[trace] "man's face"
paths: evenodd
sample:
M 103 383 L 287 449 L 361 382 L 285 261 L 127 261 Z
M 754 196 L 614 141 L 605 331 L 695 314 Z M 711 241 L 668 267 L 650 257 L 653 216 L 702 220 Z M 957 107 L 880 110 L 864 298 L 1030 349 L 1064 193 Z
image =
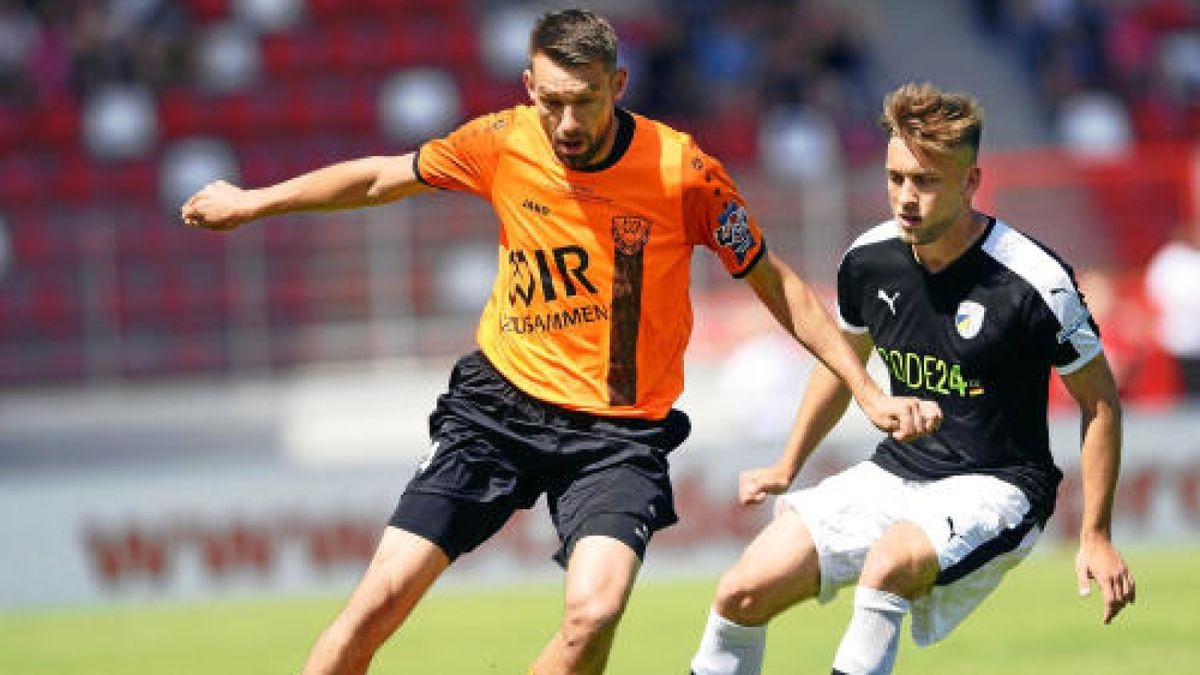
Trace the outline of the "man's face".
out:
M 886 167 L 889 201 L 893 215 L 899 224 L 900 237 L 906 244 L 923 245 L 935 242 L 970 209 L 970 200 L 979 183 L 980 171 L 971 159 L 969 150 L 963 149 L 951 154 L 937 154 L 920 151 L 915 152 L 899 137 L 893 136 L 889 142 L 887 150 Z
M 535 105 L 542 125 L 551 143 L 554 153 L 563 164 L 572 169 L 584 169 L 604 159 L 614 137 L 614 106 L 624 91 L 627 75 L 623 68 L 611 73 L 599 62 L 570 67 L 560 66 L 543 54 L 539 53 L 532 56 L 530 68 L 524 72 L 524 82 L 531 100 Z

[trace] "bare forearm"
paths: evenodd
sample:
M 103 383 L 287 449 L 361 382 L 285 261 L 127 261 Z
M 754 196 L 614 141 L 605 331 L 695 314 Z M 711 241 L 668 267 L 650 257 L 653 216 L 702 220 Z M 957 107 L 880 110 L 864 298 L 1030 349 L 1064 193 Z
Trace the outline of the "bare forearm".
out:
M 1100 400 L 1093 408 L 1084 410 L 1081 426 L 1081 473 L 1083 492 L 1083 509 L 1080 536 L 1082 540 L 1100 537 L 1106 540 L 1110 538 L 1113 504 L 1120 469 L 1121 437 L 1121 413 L 1119 405 L 1114 401 Z
M 328 166 L 265 188 L 250 191 L 254 198 L 254 218 L 302 211 L 347 209 L 375 205 L 404 195 L 387 190 L 387 163 L 395 160 L 382 157 L 365 157 Z
M 867 374 L 860 359 L 847 342 L 831 316 L 806 283 L 793 275 L 783 275 L 781 280 L 786 302 L 786 312 L 776 312 L 776 318 L 830 371 L 840 379 L 860 402 L 881 394 L 879 388 Z

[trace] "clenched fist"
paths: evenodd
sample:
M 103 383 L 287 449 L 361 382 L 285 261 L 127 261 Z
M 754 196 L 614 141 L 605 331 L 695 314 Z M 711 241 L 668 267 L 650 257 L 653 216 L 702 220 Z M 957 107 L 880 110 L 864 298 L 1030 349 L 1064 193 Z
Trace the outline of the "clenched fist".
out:
M 182 220 L 187 226 L 219 231 L 231 230 L 255 218 L 256 208 L 255 191 L 245 190 L 223 180 L 219 180 L 208 184 L 185 202 L 181 209 Z
M 908 397 L 894 397 L 886 396 L 874 406 L 865 410 L 877 428 L 890 434 L 895 440 L 905 442 L 933 432 L 940 428 L 942 420 L 942 412 L 936 402 Z

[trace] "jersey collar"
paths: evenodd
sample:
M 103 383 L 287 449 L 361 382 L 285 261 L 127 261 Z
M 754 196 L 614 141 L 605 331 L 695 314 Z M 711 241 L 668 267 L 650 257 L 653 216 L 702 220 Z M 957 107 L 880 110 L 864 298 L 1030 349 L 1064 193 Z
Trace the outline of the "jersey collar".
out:
M 582 173 L 593 173 L 602 171 L 612 167 L 624 156 L 631 145 L 636 124 L 633 115 L 620 107 L 614 109 L 614 116 L 617 129 L 612 149 L 604 161 L 589 167 L 571 170 Z

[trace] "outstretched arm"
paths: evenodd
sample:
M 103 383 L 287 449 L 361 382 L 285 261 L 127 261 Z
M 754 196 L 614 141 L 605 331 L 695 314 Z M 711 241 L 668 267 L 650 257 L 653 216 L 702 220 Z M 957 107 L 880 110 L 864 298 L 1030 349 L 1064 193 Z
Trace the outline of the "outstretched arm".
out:
M 1083 495 L 1083 515 L 1080 534 L 1080 546 L 1076 559 L 1077 584 L 1081 595 L 1090 594 L 1090 580 L 1094 580 L 1101 590 L 1104 602 L 1103 622 L 1107 624 L 1127 605 L 1135 601 L 1135 586 L 1131 572 L 1111 542 L 1111 526 L 1113 502 L 1118 478 L 1121 452 L 1121 410 L 1114 379 L 1106 360 L 1102 354 L 1075 372 L 1063 377 L 1064 384 L 1079 404 L 1081 412 L 1081 471 Z
M 745 505 L 761 503 L 769 494 L 779 494 L 786 491 L 816 447 L 843 416 L 851 398 L 850 391 L 840 378 L 821 363 L 817 363 L 812 372 L 803 398 L 781 456 L 773 466 L 748 470 L 742 473 L 739 480 L 739 501 Z M 868 358 L 873 345 L 869 333 L 844 335 L 862 364 Z
M 782 261 L 768 251 L 767 255 L 755 265 L 746 278 L 758 296 L 784 328 L 790 333 L 845 384 L 874 425 L 899 440 L 908 440 L 935 430 L 940 423 L 941 413 L 936 404 L 912 398 L 898 398 L 885 395 L 865 371 L 862 359 L 847 342 L 829 314 L 806 283 Z
M 215 230 L 230 230 L 248 222 L 270 216 L 301 211 L 346 209 L 382 204 L 432 189 L 419 181 L 413 165 L 414 153 L 401 156 L 373 156 L 334 164 L 261 189 L 243 189 L 224 181 L 212 182 L 187 200 L 181 209 L 182 219 L 187 226 Z

